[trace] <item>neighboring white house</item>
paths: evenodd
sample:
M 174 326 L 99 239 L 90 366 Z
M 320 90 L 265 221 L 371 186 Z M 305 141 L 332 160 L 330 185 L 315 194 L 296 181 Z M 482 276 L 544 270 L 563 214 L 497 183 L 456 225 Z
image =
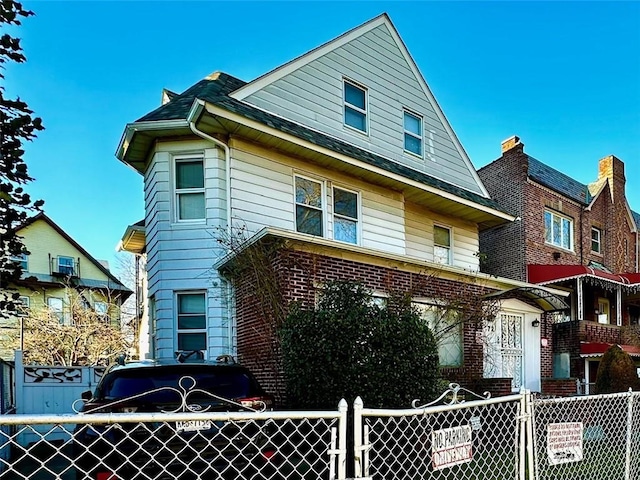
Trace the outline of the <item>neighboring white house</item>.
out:
M 243 362 L 256 369 L 263 368 L 255 346 L 260 341 L 249 287 L 231 293 L 220 271 L 229 261 L 216 238 L 230 225 L 245 226 L 254 243 L 279 238 L 298 255 L 299 264 L 314 264 L 312 283 L 293 275 L 289 282 L 289 299 L 310 299 L 314 285 L 330 278 L 360 278 L 378 292 L 392 279 L 395 286 L 409 285 L 422 271 L 438 272 L 431 282 L 416 293 L 416 302 L 437 308 L 434 298 L 439 291 L 467 288 L 477 295 L 506 291 L 529 302 L 510 301 L 517 309 L 503 322 L 520 336 L 507 353 L 499 347 L 487 364 L 505 366 L 491 372 L 483 363 L 483 346 L 464 325 L 447 338 L 441 350 L 441 363 L 449 378 L 509 377 L 512 389 L 524 385 L 540 390 L 540 377 L 552 374 L 541 370 L 540 355 L 551 355 L 541 345 L 541 330 L 529 318 L 553 306 L 528 284 L 479 274 L 479 231 L 514 221 L 513 215 L 500 209 L 489 197 L 472 164 L 388 16 L 383 14 L 248 83 L 224 73 L 214 73 L 178 95 L 165 90 L 163 105 L 125 127 L 116 157 L 144 175 L 145 213 L 143 246 L 132 247 L 147 258 L 149 356 L 170 357 L 183 350 L 204 350 L 209 358 L 224 353 L 239 354 Z M 528 345 L 536 351 L 536 357 L 524 359 Z M 544 307 L 532 311 L 531 303 Z

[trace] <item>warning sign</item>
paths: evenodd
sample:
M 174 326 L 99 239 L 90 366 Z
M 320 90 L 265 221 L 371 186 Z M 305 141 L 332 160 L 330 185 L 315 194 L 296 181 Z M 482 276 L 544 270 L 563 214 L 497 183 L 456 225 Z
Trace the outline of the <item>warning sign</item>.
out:
M 575 422 L 573 423 L 552 423 L 547 425 L 547 451 L 550 465 L 556 465 L 566 463 L 583 461 L 583 426 L 582 422 Z
M 461 426 L 432 431 L 432 465 L 434 470 L 443 469 L 455 465 L 470 462 L 473 457 L 473 453 L 472 428 L 470 424 Z

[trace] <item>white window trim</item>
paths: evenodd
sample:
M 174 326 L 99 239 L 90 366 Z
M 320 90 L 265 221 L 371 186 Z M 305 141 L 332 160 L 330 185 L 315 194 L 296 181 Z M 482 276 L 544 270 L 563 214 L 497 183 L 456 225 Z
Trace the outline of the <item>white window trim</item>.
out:
M 370 127 L 369 122 L 369 114 L 370 110 L 369 105 L 369 95 L 368 88 L 362 84 L 345 77 L 343 77 L 342 86 L 342 114 L 343 126 L 351 131 L 356 132 L 362 135 L 369 136 Z M 365 108 L 364 110 L 346 101 L 346 92 L 345 85 L 349 84 L 359 89 L 364 91 L 365 99 Z M 348 107 L 364 115 L 365 119 L 365 131 L 363 131 L 346 123 L 346 108 Z
M 327 191 L 326 180 L 315 178 L 311 176 L 297 173 L 294 172 L 293 177 L 293 199 L 294 209 L 293 213 L 294 221 L 294 228 L 296 233 L 322 238 L 327 238 L 328 227 Z M 322 214 L 322 235 L 318 236 L 298 231 L 297 218 L 297 206 L 299 205 L 316 210 L 320 210 Z M 321 184 L 321 206 L 320 208 L 304 204 L 298 204 L 296 196 L 296 178 L 299 178 Z
M 562 245 L 559 245 L 552 242 L 547 241 L 546 232 L 545 233 L 544 240 L 545 244 L 567 251 L 574 252 L 574 221 L 572 218 L 549 209 L 544 209 L 544 215 L 549 214 L 552 216 L 551 224 L 553 227 L 553 216 L 556 216 L 562 219 L 569 221 L 570 227 L 569 240 L 570 244 L 568 248 Z M 543 224 L 546 229 L 546 220 L 543 215 Z M 550 238 L 553 239 L 553 234 L 551 231 Z
M 442 224 L 438 223 L 434 223 L 433 228 L 433 262 L 439 264 L 452 266 L 454 262 L 454 230 L 452 226 Z M 449 231 L 449 238 L 450 242 L 449 249 L 449 254 L 448 263 L 441 263 L 436 260 L 435 250 L 436 246 L 444 247 L 446 246 L 442 245 L 436 244 L 435 237 L 435 227 L 446 229 Z
M 196 290 L 175 291 L 174 294 L 174 333 L 175 331 L 174 340 L 174 351 L 179 351 L 179 334 L 183 333 L 187 334 L 198 333 L 205 333 L 205 351 L 209 349 L 208 328 L 208 296 L 206 290 Z M 178 329 L 179 303 L 178 299 L 180 295 L 184 295 L 187 294 L 200 294 L 204 295 L 204 305 L 205 327 L 201 329 Z
M 592 234 L 591 239 L 591 252 L 596 254 L 598 255 L 602 255 L 602 230 L 596 227 L 592 227 L 591 230 Z M 597 244 L 598 246 L 598 250 L 594 250 L 593 247 L 593 243 L 594 241 L 593 236 L 593 232 L 597 232 L 598 234 Z
M 172 170 L 172 182 L 171 186 L 173 194 L 172 196 L 173 202 L 173 219 L 174 223 L 183 224 L 196 224 L 206 222 L 206 181 L 205 158 L 203 153 L 199 153 L 173 155 L 171 160 Z M 177 189 L 177 163 L 195 160 L 202 162 L 203 183 L 203 187 L 199 188 L 195 188 Z M 192 194 L 195 193 L 202 193 L 204 204 L 204 217 L 193 219 L 180 219 L 180 208 L 179 196 L 182 194 Z
M 458 347 L 460 348 L 460 358 L 458 364 L 441 364 L 440 366 L 444 368 L 458 368 L 464 366 L 464 338 L 463 323 L 456 318 L 456 324 L 455 326 L 457 330 Z M 436 299 L 425 297 L 414 297 L 411 301 L 412 304 L 418 304 L 429 308 L 433 308 L 439 310 L 446 309 L 446 302 L 441 299 Z M 440 357 L 440 349 L 442 345 L 439 343 L 447 337 L 445 336 L 452 331 L 449 331 L 441 337 L 437 338 L 438 342 L 438 356 Z M 429 324 L 429 328 L 433 331 L 433 327 Z M 440 358 L 439 359 L 440 364 Z
M 338 242 L 350 245 L 361 245 L 362 221 L 362 209 L 360 192 L 349 188 L 346 188 L 340 185 L 333 184 L 331 187 L 331 203 L 332 209 L 331 213 L 332 225 L 332 239 Z M 334 190 L 339 189 L 356 195 L 357 209 L 358 216 L 355 221 L 356 223 L 356 244 L 335 239 L 335 217 L 342 218 L 353 221 L 352 218 L 336 214 L 334 204 L 335 195 Z
M 62 267 L 70 267 L 73 275 L 74 272 L 75 274 L 76 264 L 75 258 L 67 255 L 58 255 L 57 258 L 57 263 L 58 273 L 63 273 L 62 271 Z M 61 262 L 61 259 L 70 259 L 70 264 L 64 264 L 64 266 Z
M 423 160 L 424 158 L 425 147 L 424 134 L 424 117 L 404 107 L 402 118 L 403 136 L 402 141 L 403 147 L 403 151 L 409 155 L 414 156 Z M 419 120 L 420 124 L 420 131 L 421 133 L 419 137 L 416 134 L 405 129 L 404 120 L 405 115 L 411 116 Z M 417 154 L 405 148 L 405 135 L 408 135 L 419 140 L 420 140 L 420 149 L 421 153 Z

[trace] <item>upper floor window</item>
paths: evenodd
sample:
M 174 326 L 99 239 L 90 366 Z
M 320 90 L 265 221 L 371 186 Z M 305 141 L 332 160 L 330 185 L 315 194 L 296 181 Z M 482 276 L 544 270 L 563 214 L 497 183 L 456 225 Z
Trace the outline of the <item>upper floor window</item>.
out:
M 338 188 L 333 188 L 333 231 L 334 239 L 345 242 L 354 244 L 358 244 L 358 194 L 353 192 Z
M 573 246 L 572 242 L 573 234 L 573 221 L 567 217 L 565 217 L 553 212 L 545 211 L 544 213 L 545 229 L 545 243 L 571 250 Z
M 435 225 L 434 228 L 434 262 L 447 265 L 451 264 L 451 230 L 446 227 Z
M 202 158 L 176 158 L 175 163 L 175 185 L 176 221 L 192 221 L 205 219 L 205 200 L 204 177 L 204 166 Z
M 28 272 L 28 256 L 26 253 L 22 253 L 22 254 L 14 256 L 11 257 L 11 261 L 18 263 L 24 272 Z
M 58 256 L 58 273 L 66 275 L 74 275 L 74 271 L 75 263 L 73 257 L 63 256 Z
M 367 90 L 364 88 L 346 80 L 343 82 L 344 94 L 344 124 L 365 133 L 367 132 Z
M 323 187 L 321 182 L 302 177 L 296 176 L 295 181 L 296 222 L 296 231 L 318 236 L 323 236 Z
M 602 231 L 596 227 L 592 227 L 591 234 L 591 248 L 592 252 L 597 253 L 602 253 Z
M 206 303 L 205 292 L 189 292 L 176 294 L 177 304 L 177 342 L 178 350 L 185 351 L 206 350 L 207 346 L 206 319 Z
M 423 137 L 422 118 L 414 114 L 404 110 L 404 150 L 419 156 L 422 157 L 423 153 Z

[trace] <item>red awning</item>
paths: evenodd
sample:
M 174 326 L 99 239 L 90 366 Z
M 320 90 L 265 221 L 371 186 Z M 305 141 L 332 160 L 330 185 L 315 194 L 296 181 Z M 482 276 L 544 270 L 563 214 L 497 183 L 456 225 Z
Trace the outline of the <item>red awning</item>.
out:
M 603 355 L 613 344 L 608 343 L 594 342 L 581 342 L 580 348 L 580 352 L 581 356 L 586 357 L 598 357 Z M 618 345 L 620 348 L 631 356 L 636 357 L 640 357 L 640 347 L 633 345 Z
M 640 273 L 631 273 L 615 274 L 594 268 L 581 265 L 543 265 L 531 264 L 527 265 L 528 279 L 529 283 L 541 284 L 556 283 L 560 281 L 568 280 L 586 276 L 598 278 L 626 286 L 640 284 Z

